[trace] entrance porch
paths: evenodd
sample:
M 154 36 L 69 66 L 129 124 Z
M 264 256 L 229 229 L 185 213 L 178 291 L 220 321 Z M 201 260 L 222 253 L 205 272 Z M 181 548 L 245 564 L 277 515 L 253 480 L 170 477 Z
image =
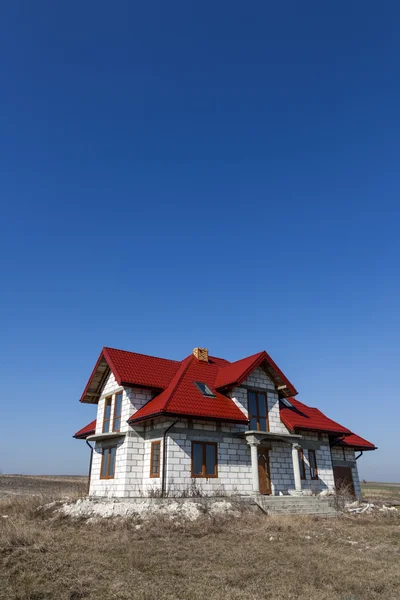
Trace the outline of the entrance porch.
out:
M 286 493 L 299 496 L 303 494 L 299 460 L 299 454 L 300 442 L 303 436 L 297 435 L 286 435 L 255 431 L 248 431 L 243 434 L 247 443 L 250 447 L 252 479 L 252 487 L 253 495 L 262 495 L 267 496 L 273 494 L 273 472 L 281 469 L 285 471 L 284 476 L 287 477 L 287 481 L 293 482 L 291 488 L 287 489 Z M 291 466 L 292 472 L 288 475 L 288 464 L 279 463 L 271 468 L 271 457 L 274 453 L 276 442 L 279 442 L 289 446 L 291 450 Z

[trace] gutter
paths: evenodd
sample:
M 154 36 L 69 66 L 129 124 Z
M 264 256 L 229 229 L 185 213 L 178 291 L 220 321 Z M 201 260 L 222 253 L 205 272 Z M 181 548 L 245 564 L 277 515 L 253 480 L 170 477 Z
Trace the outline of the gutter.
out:
M 172 424 L 167 427 L 163 434 L 163 462 L 162 471 L 161 492 L 161 497 L 164 498 L 165 494 L 165 488 L 166 468 L 166 463 L 167 465 L 166 456 L 167 458 L 166 448 L 167 434 L 173 426 L 177 423 L 179 419 L 176 419 Z

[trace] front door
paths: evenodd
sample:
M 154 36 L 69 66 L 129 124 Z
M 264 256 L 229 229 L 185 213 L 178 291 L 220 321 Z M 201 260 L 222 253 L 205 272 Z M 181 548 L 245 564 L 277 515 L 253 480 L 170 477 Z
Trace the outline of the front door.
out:
M 270 467 L 269 469 L 269 453 L 268 449 L 259 446 L 258 455 L 258 463 L 259 485 L 260 493 L 266 495 L 271 495 Z
M 333 470 L 336 489 L 343 492 L 347 492 L 352 495 L 355 496 L 354 486 L 352 474 L 351 467 L 341 466 L 334 466 Z

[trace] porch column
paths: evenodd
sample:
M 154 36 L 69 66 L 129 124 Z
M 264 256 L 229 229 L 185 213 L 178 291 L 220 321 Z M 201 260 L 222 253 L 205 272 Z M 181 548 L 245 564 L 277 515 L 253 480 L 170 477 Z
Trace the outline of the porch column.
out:
M 252 486 L 254 494 L 260 494 L 259 485 L 258 459 L 258 446 L 260 442 L 254 438 L 248 438 L 247 441 L 250 447 L 251 455 L 252 479 Z
M 299 445 L 297 444 L 292 444 L 292 458 L 294 475 L 295 489 L 296 492 L 301 492 L 302 490 L 301 478 L 299 460 L 299 452 L 298 454 Z

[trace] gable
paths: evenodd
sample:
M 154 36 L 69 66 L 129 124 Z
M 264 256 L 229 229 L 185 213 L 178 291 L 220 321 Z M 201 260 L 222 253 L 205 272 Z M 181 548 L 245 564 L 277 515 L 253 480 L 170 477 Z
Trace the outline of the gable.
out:
M 276 386 L 272 380 L 267 374 L 262 367 L 258 366 L 252 371 L 247 378 L 241 385 L 244 386 L 248 385 L 252 387 L 259 387 L 268 389 L 276 391 Z
M 262 367 L 276 387 L 281 395 L 286 397 L 298 395 L 295 388 L 267 353 L 264 351 L 259 353 L 232 363 L 220 369 L 215 384 L 216 388 L 222 390 L 235 386 L 240 386 L 257 367 Z
M 118 385 L 131 387 L 135 386 L 161 390 L 166 388 L 179 368 L 181 363 L 177 361 L 144 355 L 136 353 L 104 347 L 98 359 L 82 395 L 80 401 L 87 403 L 97 403 L 99 399 L 106 380 L 111 372 L 112 372 Z

